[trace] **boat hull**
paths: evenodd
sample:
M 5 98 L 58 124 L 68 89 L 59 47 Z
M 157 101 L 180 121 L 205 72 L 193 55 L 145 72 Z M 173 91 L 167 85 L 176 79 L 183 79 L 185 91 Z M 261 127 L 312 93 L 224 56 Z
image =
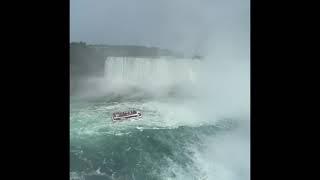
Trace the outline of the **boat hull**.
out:
M 132 118 L 141 118 L 142 117 L 141 113 L 136 113 L 138 114 L 126 115 L 128 116 L 117 117 L 113 116 L 112 119 L 112 121 L 117 122 L 117 121 L 121 121 L 128 120 Z

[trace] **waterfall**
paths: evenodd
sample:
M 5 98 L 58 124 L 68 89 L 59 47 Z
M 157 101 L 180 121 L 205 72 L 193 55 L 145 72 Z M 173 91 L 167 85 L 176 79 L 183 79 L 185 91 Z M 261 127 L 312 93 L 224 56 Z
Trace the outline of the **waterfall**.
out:
M 157 86 L 157 87 L 183 84 L 186 83 L 195 83 L 197 80 L 197 71 L 199 70 L 200 60 L 184 59 L 179 59 L 167 57 L 155 58 L 128 57 L 108 57 L 105 62 L 105 73 L 104 77 L 108 83 L 119 83 L 132 85 L 153 86 Z

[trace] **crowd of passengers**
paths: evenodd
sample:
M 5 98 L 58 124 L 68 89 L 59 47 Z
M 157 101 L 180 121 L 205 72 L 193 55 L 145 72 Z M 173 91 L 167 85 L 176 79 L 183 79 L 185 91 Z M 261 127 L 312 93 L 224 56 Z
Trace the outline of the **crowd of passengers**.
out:
M 116 115 L 120 116 L 124 116 L 138 113 L 134 110 L 131 111 L 127 112 L 122 112 L 114 113 L 114 116 L 118 116 Z

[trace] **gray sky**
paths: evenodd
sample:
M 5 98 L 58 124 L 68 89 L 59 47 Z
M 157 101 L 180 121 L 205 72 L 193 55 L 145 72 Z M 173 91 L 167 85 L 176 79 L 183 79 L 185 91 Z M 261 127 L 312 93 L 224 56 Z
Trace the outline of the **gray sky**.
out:
M 247 47 L 249 42 L 249 35 L 250 9 L 249 0 L 70 0 L 70 41 L 84 41 L 91 44 L 132 45 L 136 45 L 153 46 L 187 52 L 206 52 L 218 47 L 228 47 L 228 51 L 239 48 Z

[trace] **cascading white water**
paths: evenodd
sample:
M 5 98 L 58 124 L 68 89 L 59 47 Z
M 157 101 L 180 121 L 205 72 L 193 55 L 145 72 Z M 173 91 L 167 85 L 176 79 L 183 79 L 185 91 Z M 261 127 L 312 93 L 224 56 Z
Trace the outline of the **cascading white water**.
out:
M 135 85 L 144 87 L 147 85 L 161 87 L 165 86 L 176 85 L 186 83 L 195 83 L 197 78 L 197 73 L 199 66 L 200 62 L 199 60 L 185 59 L 179 59 L 166 57 L 156 58 L 127 57 L 108 57 L 105 62 L 105 79 L 110 83 L 120 83 L 124 84 Z

